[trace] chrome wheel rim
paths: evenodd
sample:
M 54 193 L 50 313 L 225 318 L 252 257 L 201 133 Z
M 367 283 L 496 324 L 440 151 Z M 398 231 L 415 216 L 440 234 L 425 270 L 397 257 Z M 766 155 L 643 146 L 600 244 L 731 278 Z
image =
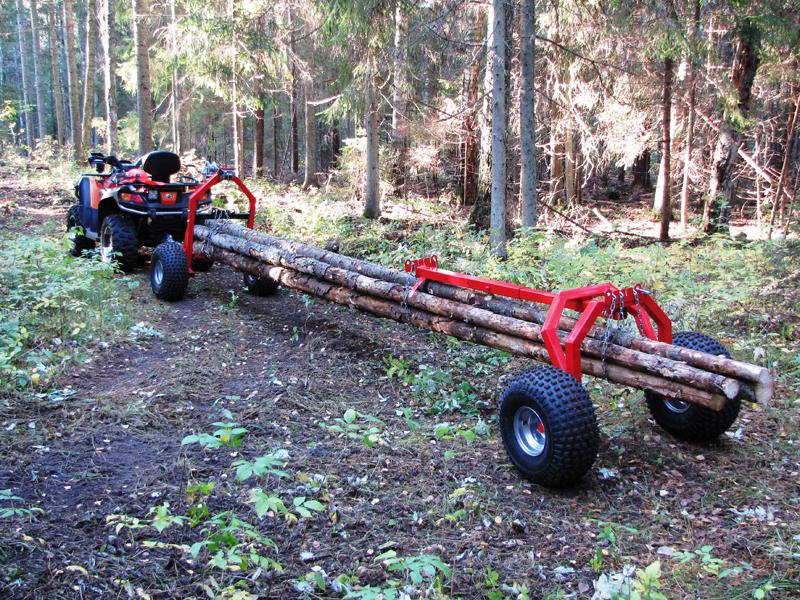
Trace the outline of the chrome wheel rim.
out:
M 153 265 L 153 281 L 156 287 L 160 287 L 163 281 L 164 272 L 163 271 L 163 265 L 160 260 L 156 260 Z
M 525 454 L 532 457 L 538 457 L 543 453 L 546 446 L 547 438 L 545 427 L 542 419 L 538 413 L 532 408 L 528 406 L 522 406 L 515 412 L 513 425 L 514 433 L 518 445 Z
M 668 398 L 663 398 L 662 400 L 666 408 L 672 412 L 678 414 L 684 413 L 690 408 L 690 404 L 684 401 L 676 399 Z

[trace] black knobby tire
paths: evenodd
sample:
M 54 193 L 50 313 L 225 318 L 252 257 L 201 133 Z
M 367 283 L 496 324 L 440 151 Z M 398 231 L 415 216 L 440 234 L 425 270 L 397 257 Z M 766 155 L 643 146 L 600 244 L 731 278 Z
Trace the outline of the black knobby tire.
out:
M 158 298 L 168 301 L 177 301 L 184 297 L 189 282 L 188 260 L 181 244 L 171 241 L 161 243 L 154 249 L 151 261 L 150 277 L 152 291 Z
M 81 206 L 76 204 L 71 206 L 68 210 L 66 218 L 66 229 L 69 235 L 71 241 L 70 250 L 70 254 L 77 257 L 82 256 L 84 251 L 89 251 L 95 248 L 94 241 L 88 238 L 80 232 L 83 227 L 80 216 Z
M 513 464 L 526 478 L 546 487 L 565 487 L 576 484 L 592 466 L 598 452 L 599 434 L 594 408 L 586 390 L 575 378 L 565 372 L 550 366 L 539 366 L 513 379 L 505 389 L 499 402 L 499 425 L 504 446 Z
M 129 218 L 121 215 L 110 215 L 104 219 L 100 229 L 100 251 L 101 259 L 105 262 L 112 262 L 116 261 L 121 269 L 126 272 L 133 271 L 138 263 L 138 241 L 134 224 Z
M 729 429 L 738 416 L 741 406 L 740 399 L 728 399 L 720 412 L 702 406 L 668 398 L 646 389 L 645 396 L 650 413 L 659 425 L 677 438 L 689 441 L 701 442 L 713 440 Z M 730 352 L 719 341 L 700 333 L 688 331 L 673 335 L 673 345 L 731 358 Z
M 197 272 L 207 272 L 213 267 L 214 263 L 214 259 L 208 257 L 202 256 L 197 257 L 193 257 L 192 262 L 192 269 Z
M 276 293 L 279 286 L 277 282 L 269 278 L 259 277 L 244 272 L 243 277 L 243 281 L 244 287 L 248 293 L 257 296 L 270 296 Z

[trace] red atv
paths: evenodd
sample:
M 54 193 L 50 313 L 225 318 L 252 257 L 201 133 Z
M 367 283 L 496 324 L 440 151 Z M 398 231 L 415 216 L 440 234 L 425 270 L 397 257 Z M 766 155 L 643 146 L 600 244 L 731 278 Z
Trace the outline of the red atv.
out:
M 130 271 L 147 261 L 139 252 L 141 247 L 154 247 L 151 262 L 151 284 L 156 295 L 164 300 L 176 300 L 183 296 L 190 276 L 195 272 L 210 270 L 214 261 L 192 251 L 191 236 L 186 232 L 193 229 L 194 224 L 213 219 L 246 219 L 250 228 L 253 224 L 255 198 L 246 190 L 251 202 L 249 212 L 238 213 L 212 207 L 211 187 L 222 180 L 233 180 L 245 191 L 244 184 L 230 171 L 207 164 L 200 181 L 191 176 L 179 175 L 174 183 L 171 178 L 182 169 L 178 154 L 167 151 L 153 151 L 132 162 L 94 152 L 88 157 L 88 163 L 95 167 L 96 173 L 83 174 L 74 186 L 78 203 L 68 209 L 66 226 L 72 242 L 71 253 L 77 257 L 93 249 L 99 241 L 101 260 L 108 262 L 116 261 L 122 270 Z M 262 296 L 265 287 L 264 282 L 250 275 L 245 275 L 245 288 Z M 111 169 L 110 173 L 104 173 L 107 164 Z

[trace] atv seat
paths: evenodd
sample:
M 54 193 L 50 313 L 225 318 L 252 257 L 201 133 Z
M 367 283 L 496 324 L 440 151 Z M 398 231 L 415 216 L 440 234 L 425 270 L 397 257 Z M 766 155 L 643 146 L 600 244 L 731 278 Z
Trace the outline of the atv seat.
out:
M 149 173 L 153 180 L 165 183 L 170 183 L 170 176 L 179 172 L 181 165 L 179 156 L 173 152 L 156 150 L 149 153 L 141 157 L 134 164 Z

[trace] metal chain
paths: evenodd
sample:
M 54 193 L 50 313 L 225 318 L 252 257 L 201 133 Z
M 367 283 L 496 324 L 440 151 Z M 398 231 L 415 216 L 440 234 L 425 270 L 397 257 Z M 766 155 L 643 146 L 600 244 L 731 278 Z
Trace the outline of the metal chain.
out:
M 609 376 L 607 367 L 606 356 L 608 346 L 611 334 L 611 322 L 614 318 L 614 313 L 617 301 L 617 295 L 612 293 L 611 303 L 605 325 L 605 329 L 602 342 L 601 359 L 601 363 L 604 377 L 608 380 Z

